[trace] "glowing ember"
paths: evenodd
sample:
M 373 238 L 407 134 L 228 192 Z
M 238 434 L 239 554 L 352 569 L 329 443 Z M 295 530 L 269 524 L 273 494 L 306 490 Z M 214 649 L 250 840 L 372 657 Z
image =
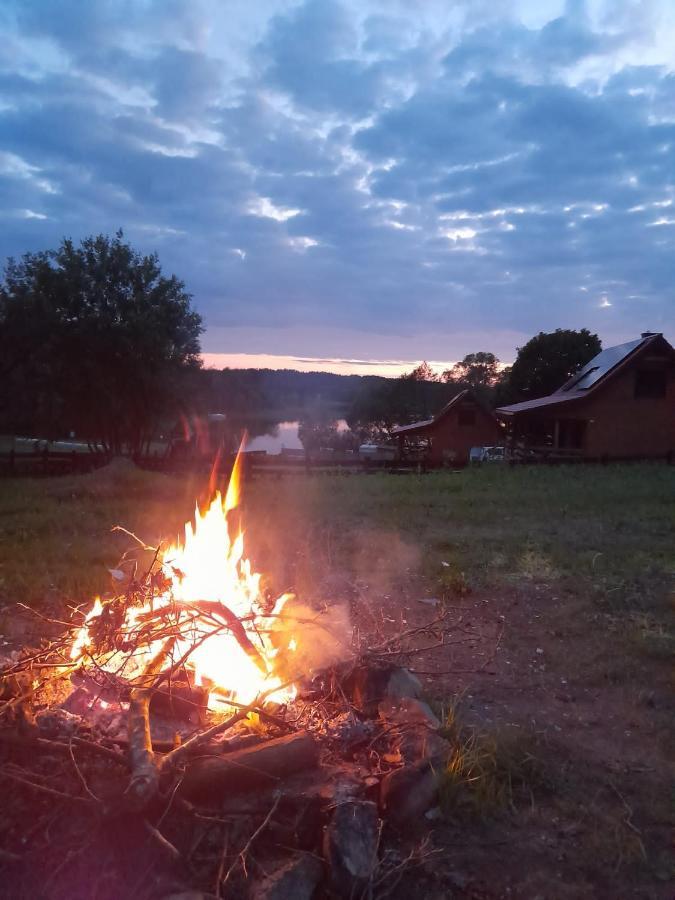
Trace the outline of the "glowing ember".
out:
M 160 649 L 169 632 L 178 635 L 168 666 L 185 657 L 197 683 L 211 687 L 209 706 L 213 709 L 223 708 L 229 699 L 241 704 L 250 704 L 262 691 L 278 703 L 292 699 L 294 688 L 282 685 L 274 670 L 274 658 L 280 650 L 295 651 L 297 643 L 291 634 L 280 645 L 277 627 L 274 647 L 269 636 L 289 595 L 282 595 L 270 606 L 260 594 L 261 575 L 252 572 L 249 561 L 244 558 L 244 538 L 240 528 L 232 540 L 227 516 L 239 505 L 240 464 L 237 457 L 225 498 L 218 492 L 204 514 L 196 508 L 194 524 L 186 523 L 184 544 L 170 547 L 163 555 L 162 569 L 168 585 L 164 591 L 143 606 L 129 606 L 115 642 L 118 647 L 133 646 L 133 650 L 112 650 L 95 658 L 98 665 L 127 679 L 136 678 Z M 90 632 L 105 608 L 97 598 L 77 633 L 71 649 L 71 658 L 85 660 L 92 643 Z M 149 618 L 160 612 L 167 623 L 163 636 L 143 642 L 143 635 Z

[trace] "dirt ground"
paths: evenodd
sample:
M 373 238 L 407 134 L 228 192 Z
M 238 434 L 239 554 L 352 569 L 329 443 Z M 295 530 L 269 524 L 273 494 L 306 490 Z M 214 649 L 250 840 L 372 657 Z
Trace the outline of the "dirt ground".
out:
M 507 782 L 506 800 L 494 803 L 492 797 L 455 796 L 444 806 L 445 820 L 430 823 L 433 853 L 399 884 L 393 896 L 414 895 L 427 898 L 539 898 L 669 898 L 673 897 L 672 818 L 673 755 L 672 726 L 674 708 L 670 664 L 652 667 L 653 679 L 647 686 L 634 682 L 630 656 L 605 658 L 602 630 L 612 626 L 605 616 L 589 617 L 586 606 L 544 585 L 531 584 L 502 593 L 472 593 L 460 600 L 454 612 L 462 622 L 453 645 L 412 657 L 409 665 L 418 673 L 437 711 L 448 714 L 463 735 L 480 734 L 497 778 Z M 414 593 L 387 606 L 387 615 L 412 627 L 434 617 Z M 423 830 L 402 842 L 408 849 L 422 838 Z

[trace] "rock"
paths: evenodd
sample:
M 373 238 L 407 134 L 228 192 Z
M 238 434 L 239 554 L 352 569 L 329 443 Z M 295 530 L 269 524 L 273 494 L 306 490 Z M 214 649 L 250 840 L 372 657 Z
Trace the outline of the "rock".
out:
M 325 735 L 329 738 L 331 744 L 336 744 L 341 749 L 347 749 L 355 745 L 366 742 L 372 737 L 375 726 L 372 721 L 361 721 L 351 710 L 337 716 L 325 723 L 323 730 Z
M 368 666 L 359 666 L 353 670 L 343 684 L 343 688 L 358 709 L 367 715 L 374 715 L 377 711 L 377 705 L 384 697 L 393 670 L 392 667 L 380 668 Z
M 395 723 L 407 726 L 421 725 L 436 731 L 442 724 L 425 702 L 409 697 L 404 697 L 396 700 L 387 698 L 380 702 L 378 709 L 381 717 L 389 724 Z
M 399 700 L 406 697 L 417 698 L 422 694 L 422 685 L 416 677 L 406 669 L 393 666 L 382 667 L 366 666 L 359 666 L 353 670 L 345 681 L 343 687 L 354 703 L 356 707 L 368 715 L 376 712 L 378 703 L 387 697 L 393 700 Z
M 82 717 L 60 708 L 57 708 L 40 710 L 36 715 L 36 722 L 41 733 L 50 737 L 60 737 L 73 735 L 79 727 L 82 721 Z
M 448 755 L 449 745 L 437 732 L 440 722 L 426 703 L 410 698 L 404 698 L 397 702 L 387 699 L 383 700 L 378 707 L 381 718 L 387 727 L 397 726 L 393 731 L 393 738 L 391 744 L 392 751 L 406 764 L 412 764 L 427 758 L 441 764 Z
M 395 668 L 391 673 L 385 691 L 385 696 L 394 700 L 399 700 L 405 698 L 419 698 L 422 694 L 423 688 L 421 683 L 417 677 L 405 668 Z
M 436 804 L 439 784 L 438 774 L 429 760 L 424 759 L 413 765 L 408 765 L 394 771 L 385 776 L 380 785 L 380 807 L 384 816 L 395 824 L 402 825 L 419 819 Z
M 351 801 L 338 805 L 324 835 L 324 856 L 329 866 L 331 884 L 338 897 L 350 898 L 359 895 L 370 879 L 376 867 L 381 827 L 376 804 L 369 801 Z
M 251 893 L 251 900 L 311 900 L 323 876 L 323 863 L 314 856 L 307 854 L 297 859 L 289 861 L 255 886 Z

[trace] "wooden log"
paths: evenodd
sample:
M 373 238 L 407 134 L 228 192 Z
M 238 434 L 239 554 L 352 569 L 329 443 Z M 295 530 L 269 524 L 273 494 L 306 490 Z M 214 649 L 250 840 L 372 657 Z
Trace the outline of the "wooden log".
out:
M 294 733 L 218 757 L 202 758 L 191 763 L 186 770 L 181 789 L 186 796 L 200 802 L 217 802 L 235 793 L 254 789 L 271 787 L 284 777 L 313 768 L 318 764 L 318 748 L 312 736 L 306 732 Z
M 159 774 L 153 751 L 149 720 L 149 706 L 153 691 L 156 687 L 156 681 L 175 642 L 175 637 L 168 640 L 157 654 L 148 664 L 142 677 L 140 684 L 131 691 L 127 723 L 128 732 L 129 758 L 131 773 L 127 794 L 133 807 L 140 810 L 146 807 L 157 793 L 159 785 Z

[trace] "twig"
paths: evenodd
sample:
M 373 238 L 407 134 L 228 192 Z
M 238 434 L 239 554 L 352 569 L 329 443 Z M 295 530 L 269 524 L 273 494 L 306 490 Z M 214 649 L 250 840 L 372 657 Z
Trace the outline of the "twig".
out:
M 144 822 L 144 827 L 147 832 L 164 851 L 170 857 L 176 862 L 180 861 L 182 858 L 180 851 L 160 832 L 158 828 L 154 826 L 146 819 Z
M 219 861 L 215 886 L 215 893 L 218 900 L 222 899 L 221 886 L 223 878 L 223 873 L 229 845 L 229 832 L 226 826 L 224 830 L 224 836 Z
M 143 549 L 143 550 L 157 552 L 159 551 L 159 547 L 157 548 L 148 545 L 135 534 L 122 526 L 116 525 L 111 528 L 111 532 L 120 532 L 125 534 L 137 542 Z
M 91 808 L 90 800 L 85 798 L 73 795 L 39 784 L 5 769 L 0 769 L 0 777 L 5 777 L 27 786 L 38 792 L 54 797 L 76 803 L 85 804 Z
M 266 677 L 269 673 L 265 661 L 249 637 L 239 618 L 224 604 L 218 601 L 199 600 L 188 603 L 182 603 L 178 600 L 178 605 L 204 613 L 219 617 L 223 620 L 243 650 Z
M 262 833 L 269 823 L 281 800 L 281 794 L 278 793 L 271 808 L 262 823 L 253 833 L 243 848 L 239 853 L 229 868 L 222 882 L 223 885 L 226 884 L 230 876 L 240 861 L 245 875 L 246 875 L 246 856 L 257 837 Z
M 289 682 L 262 693 L 249 705 L 222 722 L 194 735 L 184 743 L 163 757 L 159 765 L 160 773 L 179 764 L 191 753 L 217 735 L 227 730 L 247 717 L 251 712 L 258 711 L 260 706 L 271 693 L 288 686 Z
M 159 763 L 159 770 L 163 772 L 178 765 L 193 751 L 207 742 L 213 737 L 227 730 L 247 717 L 255 708 L 255 702 L 248 707 L 239 711 L 226 720 L 204 731 L 198 733 L 164 756 Z
M 40 737 L 35 738 L 27 737 L 22 737 L 15 733 L 14 729 L 2 729 L 0 733 L 0 741 L 26 747 L 37 748 L 42 748 L 47 751 L 62 751 L 69 752 L 69 744 L 63 742 Z M 120 753 L 101 744 L 81 738 L 73 736 L 70 740 L 74 746 L 96 753 L 117 764 L 127 767 L 128 763 L 126 758 Z
M 623 805 L 626 813 L 624 821 L 625 825 L 637 835 L 637 840 L 643 859 L 647 860 L 647 855 L 642 838 L 642 833 L 632 821 L 633 810 L 623 795 L 609 778 L 607 783 L 615 793 Z
M 99 803 L 100 799 L 91 791 L 84 776 L 77 763 L 72 747 L 72 739 L 71 738 L 67 748 L 77 775 L 83 787 L 85 792 L 94 802 Z
M 255 710 L 261 719 L 265 720 L 288 732 L 299 730 L 296 727 L 280 717 L 270 713 L 261 708 Z M 243 710 L 246 706 L 228 697 L 223 697 L 222 701 L 224 705 L 228 705 Z M 220 692 L 217 687 L 213 687 L 210 692 L 219 696 Z

